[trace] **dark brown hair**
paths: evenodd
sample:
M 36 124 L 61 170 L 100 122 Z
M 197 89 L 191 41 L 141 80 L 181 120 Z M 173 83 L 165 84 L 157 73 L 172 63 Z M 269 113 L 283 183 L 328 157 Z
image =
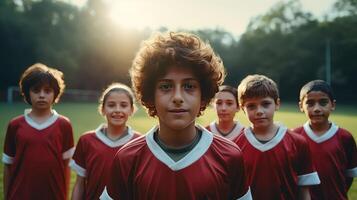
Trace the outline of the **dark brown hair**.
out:
M 263 75 L 255 74 L 253 75 L 249 75 L 242 80 L 238 87 L 238 97 L 240 106 L 244 106 L 244 101 L 249 98 L 264 97 L 270 97 L 274 99 L 275 103 L 277 103 L 279 98 L 279 93 L 278 88 L 275 82 L 271 79 Z
M 202 113 L 210 102 L 218 90 L 219 85 L 221 85 L 225 76 L 224 66 L 220 57 L 216 55 L 210 45 L 204 42 L 198 37 L 192 34 L 186 33 L 182 33 L 168 32 L 170 33 L 157 34 L 144 42 L 143 43 L 134 60 L 130 73 L 134 92 L 137 98 L 148 110 L 148 114 L 151 116 L 156 116 L 156 111 L 154 105 L 154 93 L 155 85 L 158 79 L 166 74 L 168 69 L 174 66 L 180 67 L 184 67 L 192 69 L 194 75 L 199 81 L 201 89 L 201 100 L 204 102 L 198 115 Z
M 64 81 L 63 78 L 63 73 L 60 71 L 56 69 L 52 68 L 40 63 L 36 63 L 25 70 L 20 79 L 19 84 L 20 89 L 21 93 L 24 97 L 24 100 L 31 105 L 32 105 L 31 99 L 30 98 L 30 94 L 29 94 L 31 89 L 40 87 L 47 84 L 54 90 L 54 102 L 52 103 L 57 103 L 59 100 L 64 91 L 65 87 Z

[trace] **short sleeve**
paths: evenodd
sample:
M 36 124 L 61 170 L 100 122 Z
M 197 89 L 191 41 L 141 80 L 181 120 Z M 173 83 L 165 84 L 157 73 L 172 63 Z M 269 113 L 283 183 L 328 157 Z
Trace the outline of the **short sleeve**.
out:
M 61 126 L 61 128 L 63 136 L 62 156 L 64 160 L 66 160 L 72 157 L 73 154 L 75 149 L 74 146 L 73 131 L 71 123 L 67 120 L 65 119 L 61 119 L 63 120 L 60 126 Z
M 297 144 L 296 147 L 298 148 L 297 151 L 298 152 L 297 159 L 295 164 L 296 166 L 296 170 L 298 177 L 298 185 L 300 186 L 315 185 L 320 184 L 320 180 L 314 165 L 313 164 L 310 147 L 306 139 L 301 136 L 299 136 L 298 140 L 296 140 Z
M 348 134 L 348 136 L 345 141 L 346 141 L 344 145 L 346 153 L 347 161 L 347 168 L 345 173 L 347 177 L 357 177 L 357 154 L 356 143 L 352 135 L 350 134 Z
M 233 195 L 229 198 L 232 199 L 248 200 L 252 199 L 252 198 L 249 186 L 248 177 L 247 172 L 245 168 L 245 164 L 242 152 L 239 152 L 239 154 L 235 156 L 233 168 L 230 168 L 230 172 L 234 175 L 230 176 L 233 177 L 231 181 L 231 187 L 232 185 L 231 191 L 233 191 Z
M 70 166 L 79 176 L 86 177 L 86 153 L 85 142 L 83 138 L 84 137 L 81 137 L 78 142 L 74 153 L 71 161 L 70 162 Z
M 3 163 L 7 164 L 11 164 L 14 162 L 14 158 L 16 153 L 16 129 L 14 125 L 10 122 L 8 125 L 5 138 L 4 147 L 4 151 L 2 159 Z

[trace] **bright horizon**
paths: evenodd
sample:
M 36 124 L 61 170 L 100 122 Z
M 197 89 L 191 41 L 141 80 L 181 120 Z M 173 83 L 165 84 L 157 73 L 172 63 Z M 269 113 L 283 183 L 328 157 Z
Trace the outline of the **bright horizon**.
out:
M 233 35 L 238 36 L 245 32 L 247 26 L 252 18 L 262 15 L 268 12 L 279 0 L 252 0 L 248 1 L 238 0 L 225 0 L 221 1 L 215 0 L 182 0 L 177 3 L 177 1 L 171 0 L 105 0 L 108 4 L 111 10 L 108 14 L 115 24 L 119 26 L 141 30 L 147 28 L 156 29 L 161 27 L 165 27 L 172 30 L 181 29 L 203 29 L 207 28 L 212 29 L 219 28 L 231 32 Z M 310 12 L 317 18 L 322 18 L 332 8 L 333 4 L 336 0 L 300 0 L 303 10 Z M 80 6 L 84 4 L 87 0 L 63 0 Z

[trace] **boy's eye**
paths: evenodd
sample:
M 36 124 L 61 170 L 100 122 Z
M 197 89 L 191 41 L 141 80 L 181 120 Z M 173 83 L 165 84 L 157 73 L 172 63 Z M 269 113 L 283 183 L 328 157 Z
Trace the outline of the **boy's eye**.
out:
M 48 88 L 44 89 L 45 93 L 51 93 L 53 91 L 52 88 Z
M 315 102 L 310 100 L 308 100 L 307 102 L 306 100 L 306 105 L 309 107 L 313 107 L 315 104 Z
M 232 106 L 233 104 L 234 103 L 229 101 L 225 103 L 228 105 L 226 106 Z
M 265 108 L 270 106 L 271 104 L 271 102 L 263 102 L 262 104 L 264 108 L 265 106 Z
M 41 91 L 39 89 L 35 88 L 30 90 L 34 93 L 39 93 Z
M 319 105 L 322 106 L 326 106 L 329 102 L 329 100 L 325 99 L 323 99 L 319 101 Z
M 166 91 L 172 88 L 172 84 L 168 83 L 160 83 L 158 87 L 160 90 Z
M 256 106 L 252 104 L 249 104 L 245 106 L 248 110 L 252 110 L 255 109 Z
M 191 90 L 196 88 L 196 85 L 191 83 L 184 83 L 183 86 L 183 88 L 187 90 Z

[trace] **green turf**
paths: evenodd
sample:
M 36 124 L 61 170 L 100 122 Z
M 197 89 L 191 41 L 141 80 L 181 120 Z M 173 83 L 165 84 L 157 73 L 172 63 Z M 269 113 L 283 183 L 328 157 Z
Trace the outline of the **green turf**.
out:
M 99 115 L 97 111 L 97 104 L 93 103 L 62 103 L 54 107 L 57 111 L 59 113 L 66 116 L 71 120 L 73 127 L 76 141 L 83 132 L 96 128 L 99 124 L 105 122 L 104 118 Z M 354 137 L 357 138 L 357 125 L 355 124 L 357 121 L 357 107 L 337 105 L 336 111 L 332 115 L 330 119 L 340 126 L 347 129 L 354 134 Z M 297 106 L 292 104 L 283 104 L 280 110 L 276 113 L 275 120 L 281 122 L 290 128 L 298 126 L 302 124 L 306 121 L 305 115 L 299 112 Z M 0 103 L 0 128 L 1 132 L 0 137 L 0 148 L 3 149 L 4 138 L 7 124 L 10 119 L 23 113 L 24 109 L 28 107 L 26 104 L 19 103 L 8 105 L 10 104 Z M 148 117 L 143 109 L 139 109 L 137 113 L 129 120 L 128 124 L 138 131 L 144 133 L 150 129 L 157 121 L 153 118 Z M 206 125 L 216 118 L 214 112 L 211 108 L 208 108 L 204 114 L 198 120 L 198 124 Z M 349 192 L 349 199 L 357 199 L 357 179 L 354 179 L 354 182 Z M 250 125 L 244 116 L 243 112 L 239 112 L 236 119 L 245 125 Z M 0 194 L 3 194 L 3 165 L 0 165 Z M 75 180 L 75 176 L 72 172 L 71 187 L 72 187 Z M 2 199 L 4 195 L 0 195 L 0 199 Z

